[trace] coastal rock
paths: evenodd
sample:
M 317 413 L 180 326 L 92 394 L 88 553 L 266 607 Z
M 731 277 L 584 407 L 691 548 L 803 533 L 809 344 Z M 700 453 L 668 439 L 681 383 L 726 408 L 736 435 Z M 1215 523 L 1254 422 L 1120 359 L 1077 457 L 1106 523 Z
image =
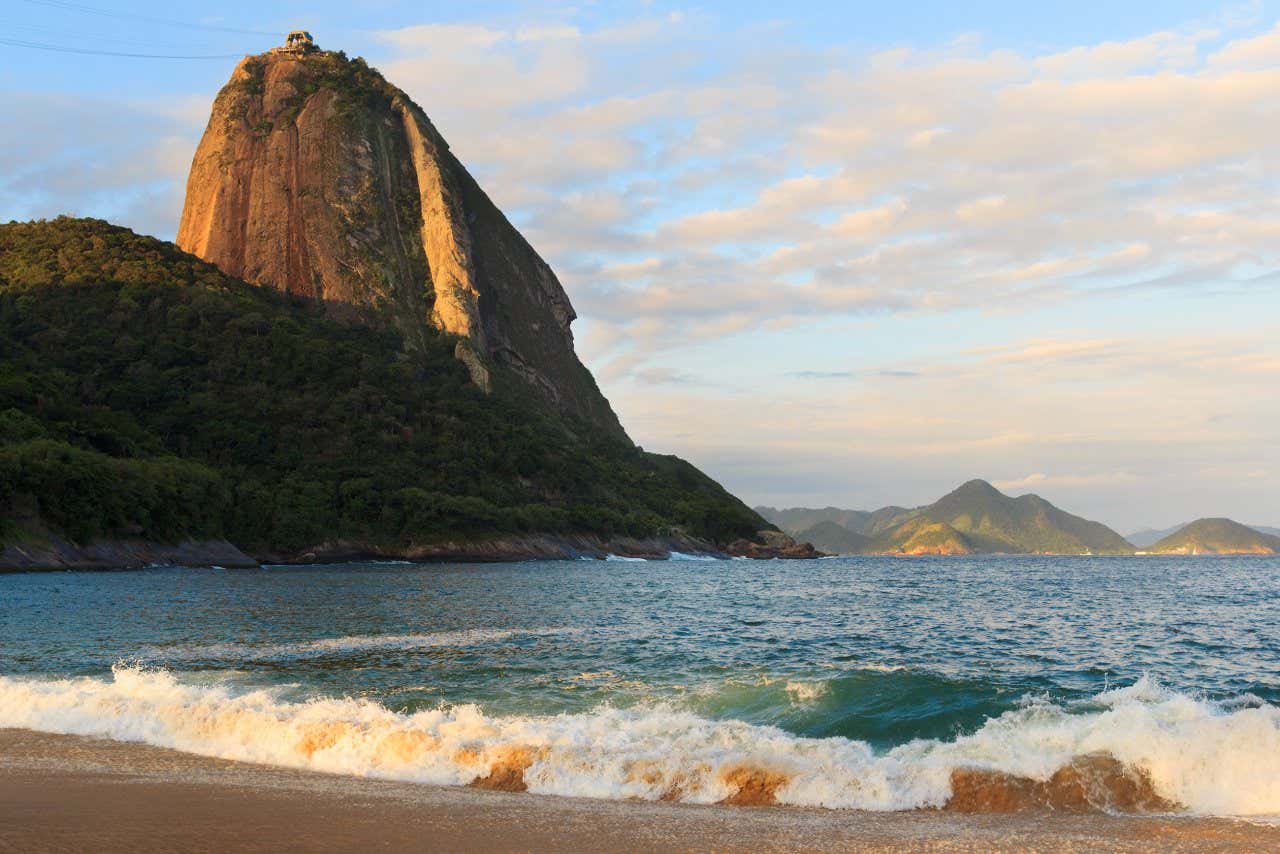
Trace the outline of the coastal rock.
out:
M 50 536 L 34 543 L 10 543 L 0 550 L 0 572 L 132 569 L 155 565 L 168 565 L 194 567 L 217 566 L 228 568 L 257 568 L 259 563 L 225 540 L 195 540 L 174 544 L 166 544 L 136 540 L 96 540 L 83 545 L 78 545 L 57 537 Z
M 762 530 L 757 533 L 755 541 L 741 539 L 731 542 L 726 548 L 726 552 L 733 557 L 744 557 L 754 559 L 814 559 L 825 555 L 809 543 L 797 543 L 793 538 L 779 531 Z
M 611 556 L 665 561 L 674 553 L 719 557 L 729 556 L 712 542 L 683 534 L 647 538 L 603 537 L 592 535 L 548 535 L 530 534 L 504 536 L 473 540 L 457 540 L 390 548 L 365 542 L 339 541 L 324 543 L 296 553 L 267 553 L 256 555 L 265 563 L 309 564 L 369 560 L 404 560 L 416 562 L 510 562 L 530 560 L 563 560 L 604 559 Z
M 489 391 L 498 365 L 531 387 L 554 408 L 624 437 L 614 412 L 573 350 L 574 309 L 554 273 L 474 181 L 420 107 L 361 60 L 323 50 L 273 52 L 243 59 L 217 98 L 191 167 L 177 244 L 235 277 L 323 303 L 335 316 L 394 325 L 410 348 L 431 328 L 459 337 L 456 353 L 478 387 Z

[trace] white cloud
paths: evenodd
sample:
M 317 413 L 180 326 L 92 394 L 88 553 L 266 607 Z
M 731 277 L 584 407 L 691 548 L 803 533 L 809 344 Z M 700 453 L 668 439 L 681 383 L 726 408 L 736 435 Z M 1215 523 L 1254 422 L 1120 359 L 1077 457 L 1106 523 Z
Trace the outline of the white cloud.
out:
M 1217 288 L 1280 268 L 1280 215 L 1274 205 L 1279 171 L 1280 70 L 1267 62 L 1280 29 L 1240 33 L 1241 21 L 1226 19 L 1048 54 L 985 49 L 972 37 L 932 51 L 901 47 L 865 56 L 784 46 L 795 61 L 773 65 L 748 43 L 753 36 L 698 19 L 648 19 L 592 32 L 568 21 L 507 30 L 484 27 L 415 27 L 382 35 L 397 52 L 384 67 L 434 114 L 443 131 L 561 273 L 582 315 L 611 323 L 612 345 L 636 371 L 666 348 L 752 328 L 868 311 L 943 312 L 974 306 L 1012 311 L 1128 288 Z M 687 50 L 715 54 L 720 70 L 711 77 L 684 75 Z

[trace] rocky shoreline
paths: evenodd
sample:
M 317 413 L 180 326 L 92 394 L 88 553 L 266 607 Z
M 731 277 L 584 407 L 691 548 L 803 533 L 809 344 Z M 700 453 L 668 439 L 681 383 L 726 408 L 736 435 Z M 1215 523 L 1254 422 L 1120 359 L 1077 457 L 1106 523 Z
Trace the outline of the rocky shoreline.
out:
M 174 544 L 166 544 L 134 539 L 96 540 L 81 546 L 57 537 L 48 537 L 36 542 L 9 544 L 0 550 L 0 572 L 63 571 L 104 571 L 140 568 L 155 565 L 176 565 L 200 567 L 217 566 L 228 568 L 257 568 L 259 562 L 225 540 L 195 540 Z
M 197 567 L 256 568 L 263 564 L 294 565 L 335 563 L 365 560 L 399 560 L 420 563 L 453 562 L 513 562 L 535 560 L 604 559 L 611 556 L 656 560 L 670 559 L 673 553 L 717 558 L 784 559 L 809 559 L 824 556 L 807 543 L 799 544 L 780 532 L 761 531 L 757 541 L 738 540 L 722 548 L 709 541 L 682 534 L 645 538 L 619 537 L 606 538 L 594 535 L 512 535 L 472 541 L 452 541 L 395 548 L 350 541 L 331 541 L 299 552 L 269 551 L 247 553 L 226 540 L 193 540 L 172 545 L 133 539 L 97 540 L 81 546 L 57 537 L 42 538 L 39 542 L 9 544 L 0 550 L 0 572 L 67 571 L 110 571 L 169 565 Z

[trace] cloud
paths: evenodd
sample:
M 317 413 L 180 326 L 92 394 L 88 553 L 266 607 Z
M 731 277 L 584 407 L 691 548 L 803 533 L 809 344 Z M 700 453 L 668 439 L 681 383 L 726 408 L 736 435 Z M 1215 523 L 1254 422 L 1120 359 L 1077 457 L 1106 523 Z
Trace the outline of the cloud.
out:
M 1069 474 L 1049 475 L 1042 473 L 1034 473 L 1020 478 L 1009 480 L 998 480 L 993 483 L 1000 490 L 1019 493 L 1048 488 L 1067 488 L 1109 486 L 1117 484 L 1132 484 L 1142 479 L 1128 472 L 1118 472 L 1102 472 L 1090 474 Z
M 851 371 L 828 371 L 805 370 L 792 372 L 788 375 L 799 379 L 814 380 L 845 379 L 855 378 L 857 374 Z
M 609 320 L 617 352 L 630 352 L 634 371 L 664 351 L 754 328 L 840 315 L 939 313 L 963 309 L 1019 311 L 1133 289 L 1216 289 L 1280 270 L 1280 215 L 1275 208 L 1280 141 L 1275 133 L 1280 73 L 1273 57 L 1280 29 L 1257 30 L 1252 19 L 1224 17 L 1184 28 L 1048 53 L 983 49 L 979 40 L 966 38 L 937 49 L 900 48 L 864 54 L 783 44 L 791 62 L 770 64 L 757 48 L 754 31 L 702 18 L 650 18 L 593 30 L 570 20 L 520 28 L 431 25 L 381 33 L 392 53 L 382 65 L 433 113 L 447 136 L 558 270 L 583 316 Z M 694 74 L 690 49 L 714 72 Z
M 706 466 L 749 502 L 810 506 L 834 505 L 871 509 L 888 504 L 925 504 L 973 476 L 986 476 L 1006 491 L 1038 493 L 1063 507 L 1122 528 L 1199 515 L 1257 515 L 1257 506 L 1275 506 L 1274 483 L 1280 475 L 1280 443 L 1273 426 L 1280 418 L 1280 397 L 1267 393 L 1280 379 L 1280 328 L 1268 327 L 1180 335 L 1135 333 L 1103 339 L 1086 335 L 1016 339 L 985 348 L 941 347 L 931 356 L 913 358 L 910 368 L 891 362 L 838 371 L 798 371 L 764 388 L 727 389 L 690 396 L 651 391 L 614 397 L 626 425 L 647 447 L 671 449 Z
M 192 121 L 191 101 L 184 99 L 161 103 L 130 101 L 109 103 L 89 98 L 44 93 L 0 91 L 0 110 L 6 117 L 6 132 L 0 133 L 0 214 L 6 219 L 48 218 L 62 214 L 89 215 L 108 218 L 144 232 L 170 237 L 176 230 L 191 157 L 203 126 L 203 115 L 198 124 Z

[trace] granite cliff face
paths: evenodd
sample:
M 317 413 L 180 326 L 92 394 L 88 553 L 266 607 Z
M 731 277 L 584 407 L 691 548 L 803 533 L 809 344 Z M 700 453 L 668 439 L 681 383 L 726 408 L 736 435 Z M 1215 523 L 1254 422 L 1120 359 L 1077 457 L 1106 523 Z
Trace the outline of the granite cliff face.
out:
M 625 435 L 609 404 L 574 353 L 571 327 L 575 312 L 554 273 L 497 208 L 454 155 L 422 109 L 363 62 L 336 52 L 279 51 L 243 59 L 214 103 L 210 120 L 193 161 L 177 244 L 237 278 L 324 302 L 335 315 L 393 323 L 411 348 L 433 327 L 457 337 L 455 356 L 465 363 L 475 384 L 488 390 L 502 372 L 531 385 L 557 411 L 581 418 L 615 435 Z

